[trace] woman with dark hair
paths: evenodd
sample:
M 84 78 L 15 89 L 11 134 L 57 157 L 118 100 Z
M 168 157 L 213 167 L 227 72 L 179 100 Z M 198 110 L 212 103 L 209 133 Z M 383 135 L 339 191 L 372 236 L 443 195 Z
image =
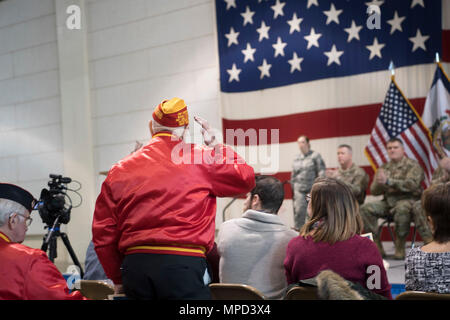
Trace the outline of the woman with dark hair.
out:
M 409 290 L 442 293 L 450 293 L 450 182 L 445 183 L 441 183 L 430 186 L 422 195 L 422 204 L 433 233 L 433 241 L 421 247 L 417 247 L 410 250 L 406 258 L 405 289 Z
M 360 236 L 363 226 L 359 211 L 358 203 L 351 190 L 346 184 L 333 178 L 318 178 L 314 184 L 308 197 L 308 204 L 307 213 L 311 219 L 301 228 L 299 236 L 291 240 L 287 249 L 287 254 L 284 264 L 288 284 L 315 277 L 323 270 L 332 270 L 348 281 L 359 283 L 362 287 L 387 298 L 392 299 L 388 281 L 382 258 L 375 244 L 370 239 Z

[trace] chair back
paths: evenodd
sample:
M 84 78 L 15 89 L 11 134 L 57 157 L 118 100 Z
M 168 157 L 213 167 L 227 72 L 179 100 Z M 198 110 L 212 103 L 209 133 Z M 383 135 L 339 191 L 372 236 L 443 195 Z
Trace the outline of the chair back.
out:
M 265 300 L 266 298 L 260 291 L 253 287 L 248 285 L 242 284 L 211 283 L 209 286 L 213 300 Z
M 317 292 L 317 287 L 313 286 L 301 285 L 302 286 L 296 285 L 289 289 L 286 294 L 284 298 L 284 300 L 318 300 L 320 299 Z
M 450 294 L 444 294 L 431 292 L 411 291 L 405 291 L 396 296 L 395 300 L 450 300 Z
M 108 299 L 108 295 L 114 294 L 114 288 L 110 285 L 109 285 L 102 281 L 98 280 L 80 280 L 80 290 L 83 296 L 90 299 L 95 300 L 103 300 Z

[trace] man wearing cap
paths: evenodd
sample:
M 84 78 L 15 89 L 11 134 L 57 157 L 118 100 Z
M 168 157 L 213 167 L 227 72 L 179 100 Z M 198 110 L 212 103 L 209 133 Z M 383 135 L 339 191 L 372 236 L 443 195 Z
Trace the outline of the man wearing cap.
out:
M 174 98 L 162 102 L 156 107 L 149 123 L 152 138 L 149 143 L 111 167 L 97 199 L 93 222 L 93 240 L 98 257 L 107 275 L 116 284 L 116 292 L 123 290 L 128 297 L 138 299 L 207 299 L 211 298 L 208 286 L 209 278 L 205 256 L 213 247 L 215 231 L 216 197 L 231 197 L 247 193 L 255 186 L 254 170 L 230 148 L 218 143 L 206 120 L 195 117 L 202 127 L 202 132 L 206 146 L 185 143 L 183 139 L 189 123 L 187 106 L 182 99 Z
M 0 300 L 70 300 L 78 300 L 85 299 L 78 290 L 70 294 L 66 282 L 61 274 L 43 251 L 38 249 L 33 249 L 21 244 L 24 240 L 28 227 L 32 221 L 30 214 L 36 201 L 29 192 L 13 184 L 0 183 Z

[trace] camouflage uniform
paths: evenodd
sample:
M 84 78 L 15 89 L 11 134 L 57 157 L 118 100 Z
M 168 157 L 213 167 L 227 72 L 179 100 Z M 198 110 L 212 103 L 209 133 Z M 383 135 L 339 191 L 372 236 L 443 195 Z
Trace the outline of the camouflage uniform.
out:
M 371 202 L 362 205 L 360 210 L 366 231 L 372 232 L 375 241 L 380 250 L 381 254 L 385 255 L 379 238 L 377 233 L 378 229 L 378 218 L 385 217 L 392 214 L 395 225 L 395 259 L 403 259 L 405 254 L 405 243 L 407 235 L 409 234 L 412 209 L 415 202 L 420 198 L 422 190 L 421 183 L 424 178 L 424 173 L 417 161 L 404 157 L 400 161 L 396 162 L 391 161 L 381 166 L 384 170 L 388 179 L 387 184 L 378 184 L 374 178 L 370 190 L 372 195 L 384 195 L 383 200 Z
M 351 189 L 356 198 L 360 205 L 363 204 L 365 197 L 366 193 L 365 192 L 368 186 L 369 182 L 369 177 L 365 171 L 361 168 L 352 163 L 352 166 L 345 170 L 339 168 L 336 178 L 337 179 L 347 184 Z
M 306 196 L 310 191 L 315 179 L 318 177 L 325 175 L 325 164 L 320 154 L 311 150 L 305 155 L 300 152 L 295 158 L 293 164 L 293 170 L 291 176 L 291 183 L 293 191 L 293 198 L 294 218 L 295 228 L 300 229 L 306 221 L 307 217 L 307 207 Z
M 432 232 L 427 222 L 426 216 L 422 208 L 421 201 L 419 200 L 414 203 L 413 208 L 414 220 L 417 230 L 421 236 L 425 243 L 432 242 Z M 433 174 L 432 178 L 431 185 L 440 183 L 444 183 L 450 181 L 449 176 L 442 167 L 438 167 Z

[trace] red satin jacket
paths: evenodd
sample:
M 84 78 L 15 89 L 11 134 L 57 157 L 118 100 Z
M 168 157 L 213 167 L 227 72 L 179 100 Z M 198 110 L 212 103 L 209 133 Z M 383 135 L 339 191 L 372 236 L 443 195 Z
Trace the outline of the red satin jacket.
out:
M 92 230 L 95 250 L 107 276 L 116 284 L 122 283 L 120 268 L 124 255 L 138 252 L 172 254 L 195 256 L 204 256 L 213 247 L 215 232 L 216 197 L 229 197 L 247 193 L 255 186 L 254 170 L 247 163 L 228 146 L 218 145 L 215 149 L 186 143 L 176 139 L 168 133 L 159 133 L 154 135 L 150 143 L 122 160 L 111 168 L 96 201 Z
M 78 290 L 70 294 L 65 280 L 62 275 L 48 258 L 44 251 L 37 249 L 33 249 L 18 243 L 12 243 L 8 237 L 0 232 L 0 300 L 81 300 L 85 299 Z

